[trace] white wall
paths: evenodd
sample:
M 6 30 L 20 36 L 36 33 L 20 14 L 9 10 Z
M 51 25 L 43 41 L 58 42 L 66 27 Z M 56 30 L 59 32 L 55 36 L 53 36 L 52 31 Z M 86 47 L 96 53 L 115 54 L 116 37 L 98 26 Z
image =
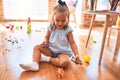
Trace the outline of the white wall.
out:
M 38 20 L 48 20 L 48 0 L 3 0 L 4 16 L 5 19 L 28 19 L 26 18 L 31 17 L 31 19 Z

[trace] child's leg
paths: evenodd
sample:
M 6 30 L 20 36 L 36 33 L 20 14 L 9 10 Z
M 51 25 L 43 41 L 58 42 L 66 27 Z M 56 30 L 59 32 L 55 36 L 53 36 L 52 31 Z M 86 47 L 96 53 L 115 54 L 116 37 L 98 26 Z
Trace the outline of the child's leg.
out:
M 48 57 L 50 60 L 51 55 L 52 57 L 53 55 L 50 49 L 49 48 L 45 48 L 40 45 L 36 45 L 38 46 L 35 46 L 33 54 L 33 61 L 37 62 L 38 63 L 41 61 L 48 61 L 49 63 Z M 41 60 L 41 54 L 45 55 L 44 56 L 44 58 L 43 56 Z
M 56 66 L 61 67 L 67 67 L 68 66 L 70 62 L 69 57 L 67 54 L 59 54 L 57 58 L 52 58 L 50 59 L 50 63 L 51 63 Z
M 45 58 L 48 59 L 49 58 L 50 60 L 50 57 L 48 57 L 47 56 L 52 56 L 52 53 L 49 48 L 44 48 L 40 46 L 42 45 L 37 45 L 34 47 L 33 56 L 33 62 L 31 63 L 24 64 L 20 64 L 21 67 L 26 70 L 36 71 L 39 70 L 39 64 L 41 56 L 41 54 L 47 55 L 46 57 L 48 58 Z M 44 59 L 44 60 L 45 60 L 46 59 Z

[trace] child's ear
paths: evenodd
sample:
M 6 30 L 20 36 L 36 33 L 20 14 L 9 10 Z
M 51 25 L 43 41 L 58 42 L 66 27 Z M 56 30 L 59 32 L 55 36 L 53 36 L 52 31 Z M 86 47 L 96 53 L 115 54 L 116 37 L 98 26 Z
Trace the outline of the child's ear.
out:
M 66 21 L 67 25 L 69 22 L 69 17 Z
M 66 25 L 68 25 L 68 22 L 66 22 Z

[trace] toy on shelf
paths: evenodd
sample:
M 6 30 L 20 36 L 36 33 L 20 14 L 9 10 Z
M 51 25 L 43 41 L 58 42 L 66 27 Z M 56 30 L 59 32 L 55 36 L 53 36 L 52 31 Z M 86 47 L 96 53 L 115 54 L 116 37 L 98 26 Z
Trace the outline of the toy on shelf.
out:
M 58 68 L 58 76 L 59 78 L 63 78 L 64 74 L 64 69 L 62 68 Z
M 27 33 L 30 34 L 31 32 L 31 22 L 30 17 L 28 17 L 27 24 Z

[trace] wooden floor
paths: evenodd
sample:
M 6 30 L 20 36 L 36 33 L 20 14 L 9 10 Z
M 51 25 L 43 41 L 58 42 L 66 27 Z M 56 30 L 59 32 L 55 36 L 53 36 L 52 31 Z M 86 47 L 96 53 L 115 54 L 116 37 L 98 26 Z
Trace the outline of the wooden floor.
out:
M 31 62 L 32 60 L 32 56 L 33 48 L 35 44 L 39 44 L 42 40 L 44 36 L 44 31 L 42 30 L 36 31 L 32 31 L 32 33 L 30 34 L 26 34 L 26 32 L 20 30 L 16 30 L 13 32 L 6 31 L 8 32 L 2 36 L 1 42 L 2 41 L 3 41 L 2 45 L 4 48 L 5 49 L 1 49 L 0 58 L 0 80 L 120 80 L 120 50 L 117 56 L 115 56 L 113 55 L 115 43 L 115 33 L 112 34 L 110 44 L 108 47 L 106 44 L 104 51 L 103 57 L 101 65 L 98 65 L 99 56 L 101 44 L 103 28 L 97 27 L 99 28 L 94 28 L 94 30 L 92 32 L 89 43 L 87 48 L 85 48 L 85 43 L 87 38 L 88 30 L 89 29 L 84 29 L 74 28 L 74 32 L 75 40 L 79 49 L 80 53 L 80 56 L 83 62 L 83 65 L 76 65 L 75 63 L 71 62 L 72 63 L 68 66 L 69 67 L 64 69 L 65 71 L 63 78 L 59 78 L 58 76 L 57 69 L 59 69 L 55 66 L 49 63 L 40 63 L 40 70 L 36 72 L 24 71 L 24 70 L 20 68 L 19 64 L 25 62 Z M 84 60 L 83 59 L 86 54 L 91 56 L 91 59 L 89 64 L 84 62 Z M 9 39 L 12 39 L 14 43 L 9 42 Z M 91 42 L 95 39 L 96 43 Z M 18 43 L 15 42 L 17 39 Z

